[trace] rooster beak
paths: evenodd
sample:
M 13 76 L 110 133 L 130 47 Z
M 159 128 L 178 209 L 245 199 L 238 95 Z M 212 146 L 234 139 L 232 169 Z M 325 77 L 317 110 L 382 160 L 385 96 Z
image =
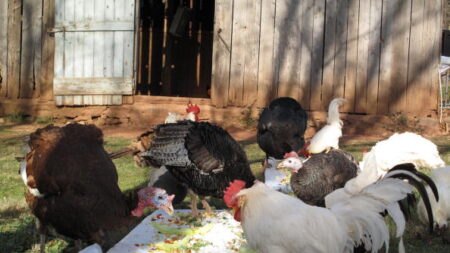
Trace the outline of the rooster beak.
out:
M 278 167 L 276 168 L 280 169 L 285 167 L 284 163 L 282 162 L 276 166 Z

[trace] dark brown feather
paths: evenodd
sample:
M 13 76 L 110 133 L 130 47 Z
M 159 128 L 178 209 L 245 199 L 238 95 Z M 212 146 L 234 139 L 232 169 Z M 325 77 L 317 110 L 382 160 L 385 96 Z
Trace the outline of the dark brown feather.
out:
M 130 210 L 135 207 L 127 203 L 137 204 L 127 200 L 123 195 L 118 186 L 118 177 L 116 169 L 103 146 L 102 132 L 96 126 L 86 126 L 75 124 L 71 124 L 64 127 L 57 127 L 50 125 L 31 134 L 29 143 L 32 151 L 27 156 L 27 169 L 28 179 L 33 178 L 39 191 L 45 197 L 37 198 L 26 191 L 26 200 L 33 213 L 43 224 L 50 225 L 60 234 L 71 238 L 101 243 L 100 239 L 103 232 L 128 223 L 133 218 L 130 218 Z

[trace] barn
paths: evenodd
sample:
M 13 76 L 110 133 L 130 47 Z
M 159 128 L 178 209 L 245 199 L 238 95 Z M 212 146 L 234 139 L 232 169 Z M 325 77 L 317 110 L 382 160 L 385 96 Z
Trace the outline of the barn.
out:
M 298 99 L 308 111 L 324 111 L 333 97 L 344 97 L 349 101 L 342 111 L 359 114 L 384 114 L 403 112 L 418 115 L 429 115 L 437 112 L 439 92 L 438 69 L 440 56 L 443 16 L 442 0 L 304 0 L 300 1 L 282 0 L 32 0 L 0 0 L 0 115 L 20 110 L 38 110 L 44 106 L 50 108 L 108 105 L 123 106 L 143 102 L 150 104 L 196 102 L 216 108 L 263 107 L 275 97 L 288 96 Z

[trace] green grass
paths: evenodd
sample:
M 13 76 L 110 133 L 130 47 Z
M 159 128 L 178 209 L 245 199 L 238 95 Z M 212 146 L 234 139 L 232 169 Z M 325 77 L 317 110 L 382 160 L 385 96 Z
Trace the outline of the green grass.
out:
M 21 155 L 21 149 L 23 132 L 18 132 L 0 128 L 0 246 L 0 252 L 38 252 L 39 237 L 35 231 L 35 219 L 30 213 L 23 196 L 24 187 L 18 172 L 18 163 L 14 158 Z M 427 234 L 423 225 L 409 221 L 404 239 L 406 251 L 415 253 L 424 252 L 450 252 L 450 246 L 442 243 L 442 238 L 430 238 Z M 119 184 L 122 191 L 131 190 L 146 184 L 150 169 L 144 169 L 136 167 L 131 156 L 114 160 L 119 176 Z M 261 163 L 265 155 L 254 142 L 242 143 L 248 156 L 253 171 L 258 178 L 262 179 L 262 170 Z M 341 147 L 351 153 L 360 161 L 364 149 L 370 150 L 374 142 L 356 142 L 350 141 Z M 114 138 L 106 137 L 105 142 L 106 150 L 110 151 L 117 150 L 130 144 L 132 139 L 122 138 Z M 53 238 L 45 244 L 47 252 L 61 252 L 70 245 L 62 239 Z M 433 140 L 438 144 L 442 157 L 446 162 L 450 163 L 450 139 L 446 137 Z M 220 199 L 210 199 L 209 201 L 212 206 L 218 209 L 225 207 Z M 390 252 L 397 252 L 397 239 L 391 239 Z M 189 208 L 189 196 L 185 201 L 175 208 Z M 418 239 L 419 235 L 426 239 Z M 450 234 L 446 234 L 447 238 L 450 238 Z

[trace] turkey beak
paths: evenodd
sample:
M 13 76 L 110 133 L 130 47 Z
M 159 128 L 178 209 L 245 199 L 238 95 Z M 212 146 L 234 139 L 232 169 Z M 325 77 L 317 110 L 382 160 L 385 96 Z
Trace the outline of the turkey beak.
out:
M 160 208 L 165 211 L 169 216 L 172 216 L 174 212 L 174 211 L 173 207 L 171 203 L 169 203 L 165 205 Z

